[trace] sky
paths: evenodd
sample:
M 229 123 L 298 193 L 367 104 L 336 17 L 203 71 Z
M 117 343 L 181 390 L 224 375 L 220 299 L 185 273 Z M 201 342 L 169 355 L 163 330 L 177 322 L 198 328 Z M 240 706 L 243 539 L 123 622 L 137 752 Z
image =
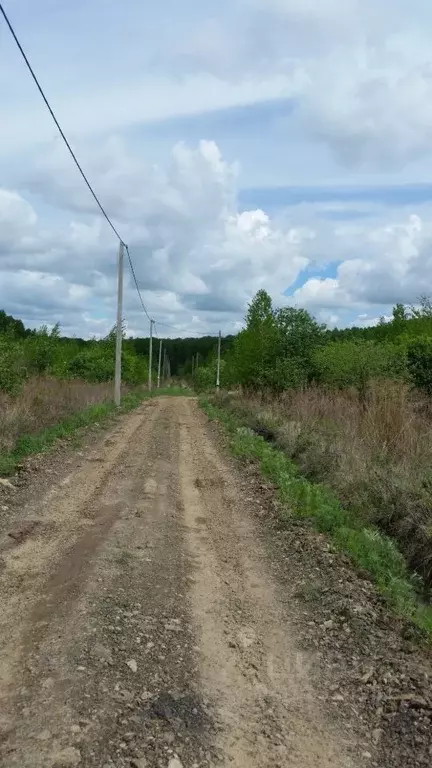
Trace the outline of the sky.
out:
M 54 109 L 99 198 L 129 248 L 146 307 L 163 335 L 188 335 L 174 328 L 199 333 L 235 333 L 241 328 L 247 304 L 259 288 L 268 290 L 276 306 L 303 306 L 328 326 L 369 325 L 390 314 L 395 302 L 415 303 L 420 295 L 432 293 L 432 61 L 430 38 L 432 7 L 430 0 L 216 0 L 161 0 L 156 3 L 139 0 L 1 0 Z M 115 322 L 118 242 L 96 207 L 63 144 L 6 27 L 0 19 L 0 307 L 32 327 L 60 322 L 63 333 L 88 337 L 105 335 Z M 126 270 L 124 312 L 129 334 L 148 335 L 148 325 L 130 276 Z

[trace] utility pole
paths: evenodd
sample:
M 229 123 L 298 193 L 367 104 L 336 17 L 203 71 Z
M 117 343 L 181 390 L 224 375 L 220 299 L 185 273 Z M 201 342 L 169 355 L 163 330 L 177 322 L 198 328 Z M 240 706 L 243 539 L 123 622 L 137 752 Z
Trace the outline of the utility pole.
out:
M 161 370 L 162 349 L 162 339 L 160 339 L 159 347 L 158 366 L 157 387 L 158 388 L 160 388 Z
M 167 371 L 167 354 L 166 347 L 164 348 L 163 367 L 163 379 L 167 378 L 166 377 Z
M 191 368 L 192 377 L 194 374 L 194 361 L 195 357 L 196 356 L 192 355 L 192 370 Z
M 221 331 L 219 331 L 218 342 L 217 366 L 216 385 L 216 389 L 218 393 L 220 389 L 220 372 L 221 350 Z
M 150 322 L 150 331 L 149 354 L 149 360 L 148 383 L 148 390 L 151 391 L 152 389 L 152 363 L 153 341 L 153 325 L 155 321 L 151 319 Z
M 114 396 L 115 405 L 120 407 L 121 401 L 121 366 L 122 348 L 123 326 L 122 310 L 123 296 L 123 282 L 124 260 L 124 244 L 120 240 L 118 259 L 118 283 L 117 306 L 116 344 L 115 355 L 115 373 Z

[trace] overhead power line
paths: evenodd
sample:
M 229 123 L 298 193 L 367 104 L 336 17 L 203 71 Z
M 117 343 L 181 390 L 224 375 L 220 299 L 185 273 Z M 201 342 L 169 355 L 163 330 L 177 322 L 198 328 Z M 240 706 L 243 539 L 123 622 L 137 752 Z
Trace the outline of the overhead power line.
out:
M 0 11 L 15 42 L 35 84 L 74 162 L 80 174 L 103 216 L 114 233 L 120 242 L 126 249 L 129 264 L 134 282 L 142 308 L 149 321 L 154 323 L 148 312 L 142 297 L 129 249 L 99 199 L 76 156 L 57 118 L 39 81 L 21 44 L 4 8 L 0 1 Z M 212 335 L 204 333 L 176 327 L 168 324 L 159 322 L 159 324 L 177 331 L 187 333 L 203 336 Z
M 143 300 L 139 286 L 136 276 L 135 271 L 132 260 L 129 250 L 128 246 L 126 244 L 126 250 L 131 271 L 132 275 L 135 285 L 140 301 L 142 308 L 146 315 L 150 323 L 152 319 L 149 315 Z
M 126 249 L 129 263 L 137 292 L 143 309 L 149 320 L 150 318 L 142 298 L 131 257 L 127 246 L 99 199 L 86 175 L 63 130 L 33 69 L 1 2 L 0 3 L 0 11 L 21 54 L 35 84 L 62 138 L 80 174 L 103 216 L 116 236 Z
M 80 164 L 64 132 L 61 127 L 53 110 L 43 90 L 35 73 L 23 48 L 1 3 L 0 4 L 0 10 L 15 42 L 35 83 L 40 94 L 60 134 L 77 168 L 102 214 L 119 240 L 123 243 L 123 240 L 101 203 Z
M 167 327 L 180 332 L 195 334 L 201 336 L 205 337 L 206 336 L 212 336 L 212 334 L 204 332 L 201 332 L 189 329 L 181 328 L 168 324 L 163 322 L 157 321 L 159 326 Z

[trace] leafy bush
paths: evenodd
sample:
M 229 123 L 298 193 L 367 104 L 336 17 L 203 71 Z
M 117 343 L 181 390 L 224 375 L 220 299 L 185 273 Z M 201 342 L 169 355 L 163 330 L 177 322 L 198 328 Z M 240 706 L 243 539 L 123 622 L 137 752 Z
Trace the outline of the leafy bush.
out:
M 423 391 L 428 395 L 432 395 L 432 339 L 426 338 L 416 340 L 408 345 L 407 354 L 407 362 L 409 374 L 414 385 L 419 389 Z
M 0 390 L 12 394 L 16 394 L 27 376 L 27 372 L 24 364 L 22 347 L 22 343 L 15 340 L 8 334 L 0 337 Z
M 68 371 L 71 377 L 80 378 L 93 383 L 98 383 L 109 380 L 113 376 L 114 358 L 112 355 L 105 355 L 102 347 L 95 345 L 85 349 L 69 362 Z
M 213 355 L 207 364 L 198 366 L 194 371 L 193 380 L 193 385 L 196 390 L 200 392 L 210 391 L 215 389 L 216 384 L 217 366 L 217 361 Z M 228 384 L 227 373 L 227 362 L 221 359 L 220 370 L 220 385 L 223 387 Z
M 59 356 L 61 355 L 59 326 L 57 323 L 50 332 L 46 326 L 42 326 L 40 329 L 29 336 L 24 344 L 25 362 L 29 374 L 41 375 L 51 373 Z
M 101 383 L 111 381 L 114 376 L 115 354 L 115 327 L 105 339 L 86 341 L 61 338 L 58 324 L 50 331 L 45 325 L 37 331 L 30 331 L 25 334 L 17 334 L 15 326 L 8 322 L 8 331 L 0 335 L 0 391 L 18 395 L 26 379 L 36 376 L 53 376 L 59 379 L 79 378 L 90 383 Z M 122 361 L 122 378 L 125 383 L 134 386 L 146 382 L 148 375 L 148 359 L 136 353 L 135 348 L 126 341 L 123 346 Z M 0 324 L 3 319 L 0 313 Z
M 314 355 L 315 374 L 318 381 L 333 387 L 339 388 L 356 387 L 363 398 L 365 396 L 372 380 L 379 378 L 397 378 L 403 376 L 405 365 L 405 358 L 403 348 L 387 343 L 377 343 L 373 341 L 348 341 L 333 342 L 316 351 Z

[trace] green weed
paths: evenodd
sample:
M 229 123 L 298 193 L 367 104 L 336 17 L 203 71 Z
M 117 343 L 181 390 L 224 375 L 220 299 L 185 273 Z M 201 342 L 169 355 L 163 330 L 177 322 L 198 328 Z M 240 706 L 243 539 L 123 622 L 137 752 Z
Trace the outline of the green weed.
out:
M 133 557 L 132 553 L 125 549 L 118 551 L 114 556 L 114 561 L 120 566 L 125 567 L 130 564 Z

